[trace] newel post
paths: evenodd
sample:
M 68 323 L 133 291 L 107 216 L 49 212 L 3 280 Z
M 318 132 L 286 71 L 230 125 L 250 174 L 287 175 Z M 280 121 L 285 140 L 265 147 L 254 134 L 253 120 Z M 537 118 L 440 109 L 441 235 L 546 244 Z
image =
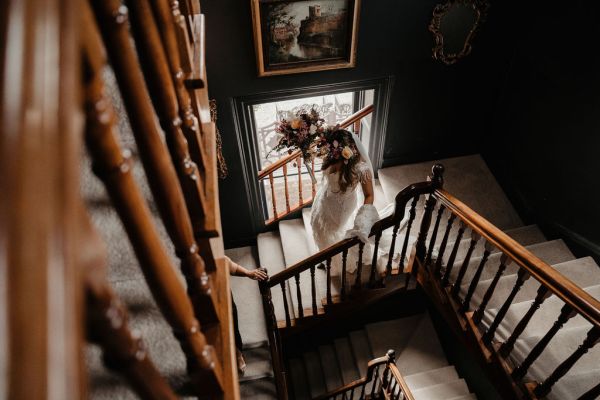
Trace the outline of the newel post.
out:
M 282 349 L 282 345 L 272 300 L 271 289 L 269 283 L 269 279 L 259 282 L 259 287 L 262 299 L 264 313 L 267 333 L 272 361 L 277 393 L 279 399 L 287 400 L 288 396 Z
M 432 168 L 432 174 L 427 178 L 431 183 L 431 191 L 425 203 L 424 213 L 421 222 L 416 245 L 415 258 L 421 263 L 423 263 L 427 252 L 426 245 L 426 241 L 430 226 L 434 209 L 437 201 L 433 195 L 434 191 L 443 187 L 443 179 L 444 167 L 440 164 L 435 164 Z

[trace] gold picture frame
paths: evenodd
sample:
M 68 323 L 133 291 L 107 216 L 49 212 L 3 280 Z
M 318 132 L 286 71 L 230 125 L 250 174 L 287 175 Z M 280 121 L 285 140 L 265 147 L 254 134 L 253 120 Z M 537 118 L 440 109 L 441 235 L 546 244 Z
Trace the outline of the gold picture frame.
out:
M 251 0 L 253 28 L 258 77 L 329 70 L 355 67 L 360 6 L 360 0 Z

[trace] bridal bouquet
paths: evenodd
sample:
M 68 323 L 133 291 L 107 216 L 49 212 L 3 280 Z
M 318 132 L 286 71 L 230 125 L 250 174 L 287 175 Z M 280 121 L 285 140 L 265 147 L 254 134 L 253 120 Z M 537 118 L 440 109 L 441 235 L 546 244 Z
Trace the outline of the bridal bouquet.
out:
M 316 154 L 316 150 L 313 145 L 315 142 L 327 128 L 324 120 L 315 109 L 311 109 L 309 112 L 301 111 L 297 113 L 296 117 L 289 121 L 284 119 L 279 122 L 275 130 L 280 136 L 279 141 L 272 151 L 279 151 L 286 148 L 289 154 L 298 149 L 302 154 L 305 165 L 308 170 L 312 180 L 316 183 L 310 163 Z

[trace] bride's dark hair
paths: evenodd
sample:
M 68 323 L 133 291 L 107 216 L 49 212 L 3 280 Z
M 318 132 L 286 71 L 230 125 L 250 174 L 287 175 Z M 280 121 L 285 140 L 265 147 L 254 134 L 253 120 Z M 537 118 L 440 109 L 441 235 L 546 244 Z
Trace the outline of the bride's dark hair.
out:
M 360 179 L 359 173 L 356 167 L 360 161 L 361 157 L 356 148 L 352 133 L 346 130 L 340 129 L 328 134 L 327 141 L 329 144 L 330 150 L 323 162 L 322 167 L 322 172 L 327 173 L 327 169 L 334 165 L 339 164 L 339 185 L 341 192 L 346 192 L 349 188 L 352 189 L 357 185 Z M 348 160 L 342 156 L 342 149 L 347 146 L 352 150 L 353 154 Z M 331 148 L 336 140 L 339 144 L 333 151 Z

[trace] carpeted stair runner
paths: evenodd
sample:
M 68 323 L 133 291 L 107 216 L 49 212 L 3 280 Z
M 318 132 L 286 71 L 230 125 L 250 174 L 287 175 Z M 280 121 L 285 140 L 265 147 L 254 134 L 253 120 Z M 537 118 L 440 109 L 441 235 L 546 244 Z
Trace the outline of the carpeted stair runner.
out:
M 374 358 L 383 356 L 391 348 L 396 350 L 397 365 L 417 400 L 444 400 L 456 398 L 475 398 L 469 391 L 467 384 L 458 374 L 453 366 L 449 366 L 428 314 L 423 314 L 405 318 L 368 324 L 364 329 L 351 332 L 346 336 L 334 340 L 334 345 L 319 346 L 319 351 L 328 354 L 318 359 L 314 350 L 305 352 L 301 357 L 290 358 L 289 362 L 292 391 L 296 400 L 302 400 L 326 393 L 331 388 L 339 387 L 339 378 L 346 384 L 366 374 L 368 362 Z M 389 340 L 387 347 L 385 340 Z

